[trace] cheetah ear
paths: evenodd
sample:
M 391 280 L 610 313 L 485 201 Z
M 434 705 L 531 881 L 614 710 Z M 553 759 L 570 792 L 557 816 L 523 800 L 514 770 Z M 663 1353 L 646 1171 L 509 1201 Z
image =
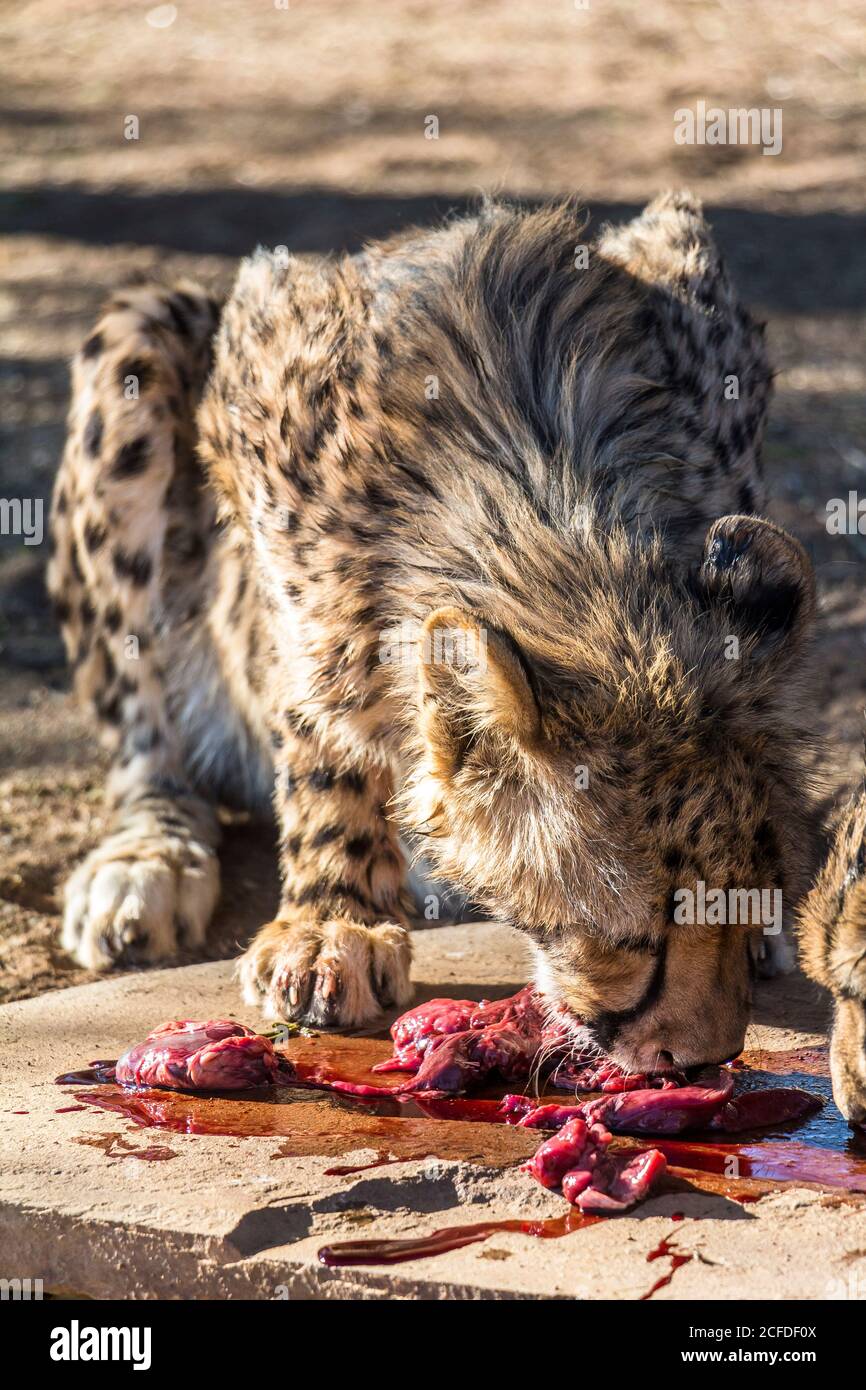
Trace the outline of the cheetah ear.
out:
M 520 652 L 508 636 L 489 627 L 481 618 L 456 608 L 442 608 L 432 613 L 423 624 L 419 646 L 419 710 L 421 731 L 434 764 L 443 774 L 457 772 L 471 744 L 487 731 L 495 731 L 521 746 L 529 748 L 539 739 L 541 726 L 540 713 Z
M 721 518 L 712 524 L 705 540 L 703 556 L 697 575 L 697 587 L 702 600 L 724 607 L 733 634 L 748 639 L 752 658 L 784 660 L 797 653 L 811 630 L 816 610 L 816 587 L 812 565 L 801 543 L 781 528 L 757 517 L 733 515 Z

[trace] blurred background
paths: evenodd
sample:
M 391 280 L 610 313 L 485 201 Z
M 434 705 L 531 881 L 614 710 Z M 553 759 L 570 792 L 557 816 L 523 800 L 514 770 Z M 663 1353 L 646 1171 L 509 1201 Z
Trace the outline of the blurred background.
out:
M 439 218 L 489 191 L 533 200 L 577 192 L 595 220 L 628 218 L 662 187 L 687 185 L 701 195 L 746 301 L 767 321 L 778 374 L 766 451 L 773 517 L 801 536 L 816 563 L 822 593 L 814 726 L 826 736 L 827 804 L 858 777 L 866 683 L 866 535 L 828 536 L 826 502 L 866 486 L 866 17 L 862 0 L 509 0 L 179 0 L 175 7 L 124 0 L 1 0 L 0 16 L 0 499 L 44 499 L 45 523 L 68 399 L 68 360 L 112 287 L 142 275 L 190 275 L 221 293 L 230 283 L 237 259 L 260 243 L 301 252 L 339 252 L 413 222 Z M 0 534 L 0 1000 L 89 979 L 56 948 L 60 893 L 68 869 L 97 838 L 102 824 L 102 758 L 71 698 L 60 645 L 42 591 L 46 547 Z M 276 906 L 273 856 L 259 831 L 238 822 L 225 841 L 226 892 L 210 951 L 231 954 Z M 783 114 L 783 151 L 768 157 L 755 145 L 676 145 L 673 112 L 703 99 L 709 106 L 779 108 Z M 424 138 L 429 116 L 439 119 L 439 139 Z M 138 120 L 138 140 L 125 139 L 130 116 Z

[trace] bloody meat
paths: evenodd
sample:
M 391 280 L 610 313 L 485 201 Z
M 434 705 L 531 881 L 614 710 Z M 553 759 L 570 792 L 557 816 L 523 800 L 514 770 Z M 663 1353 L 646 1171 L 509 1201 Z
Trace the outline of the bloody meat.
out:
M 590 1125 L 600 1125 L 618 1134 L 639 1135 L 668 1135 L 703 1129 L 732 1133 L 757 1128 L 786 1124 L 802 1119 L 818 1110 L 823 1102 L 815 1095 L 797 1088 L 777 1088 L 747 1092 L 732 1099 L 733 1075 L 721 1072 L 717 1086 L 689 1086 L 674 1090 L 645 1090 L 601 1097 L 573 1106 L 538 1104 L 525 1095 L 506 1095 L 500 1105 L 505 1122 L 528 1128 L 559 1129 L 578 1117 Z
M 810 1093 L 791 1088 L 746 1092 L 733 1098 L 734 1073 L 720 1068 L 700 1084 L 688 1084 L 682 1075 L 628 1075 L 609 1059 L 572 1056 L 572 1041 L 559 1018 L 546 1016 L 542 998 L 529 986 L 498 1002 L 435 999 L 403 1014 L 391 1028 L 395 1053 L 374 1070 L 412 1072 L 405 1085 L 381 1087 L 322 1075 L 304 1083 L 364 1097 L 407 1094 L 454 1095 L 497 1077 L 510 1081 L 526 1078 L 534 1067 L 551 1072 L 553 1081 L 579 1090 L 589 1086 L 603 1093 L 578 1105 L 536 1104 L 530 1097 L 510 1095 L 502 1101 L 502 1119 L 529 1128 L 558 1129 L 577 1116 L 615 1133 L 672 1135 L 692 1130 L 713 1129 L 729 1133 L 799 1120 L 821 1105 Z M 193 1090 L 236 1090 L 293 1079 L 293 1066 L 275 1053 L 269 1040 L 232 1021 L 185 1021 L 163 1024 L 117 1062 L 116 1079 L 122 1085 Z
M 589 1060 L 578 1056 L 559 1063 L 549 1077 L 549 1083 L 558 1089 L 574 1091 L 602 1091 L 607 1093 L 645 1089 L 671 1089 L 685 1084 L 686 1079 L 683 1073 L 677 1071 L 660 1074 L 627 1072 L 609 1058 L 593 1058 Z
M 403 1015 L 391 1028 L 395 1055 L 373 1069 L 380 1072 L 396 1070 L 414 1072 L 414 1080 L 401 1089 L 411 1091 L 460 1092 L 494 1074 L 511 1081 L 527 1075 L 541 1048 L 545 1022 L 540 998 L 529 986 L 509 998 L 493 1002 L 437 999 Z
M 603 1096 L 579 1106 L 533 1105 L 528 1096 L 507 1095 L 502 1102 L 503 1117 L 524 1127 L 559 1130 L 545 1141 L 524 1168 L 546 1188 L 561 1187 L 563 1197 L 584 1212 L 623 1212 L 645 1197 L 666 1168 L 665 1156 L 655 1149 L 634 1156 L 610 1154 L 611 1129 L 617 1133 L 666 1135 L 701 1127 L 728 1133 L 800 1119 L 820 1107 L 820 1099 L 795 1087 L 748 1092 L 733 1100 L 733 1075 L 720 1072 L 714 1086 L 688 1086 L 675 1090 L 647 1089 Z
M 145 1040 L 129 1049 L 116 1063 L 115 1080 L 123 1086 L 216 1091 L 241 1090 L 270 1084 L 277 1079 L 280 1065 L 270 1040 L 235 1022 L 224 1020 L 199 1021 L 181 1020 L 164 1024 L 150 1032 Z
M 691 1129 L 711 1129 L 728 1133 L 801 1119 L 821 1105 L 815 1096 L 794 1088 L 747 1092 L 733 1098 L 734 1074 L 719 1068 L 700 1086 L 677 1076 L 629 1076 L 608 1059 L 575 1058 L 560 1020 L 546 1018 L 539 998 L 529 986 L 511 998 L 493 1002 L 436 999 L 404 1015 L 393 1024 L 394 1055 L 375 1070 L 401 1070 L 413 1072 L 412 1081 L 397 1092 L 455 1093 L 495 1075 L 508 1079 L 522 1078 L 544 1058 L 558 1081 L 578 1089 L 589 1084 L 603 1093 L 578 1105 L 538 1104 L 528 1095 L 506 1094 L 497 1111 L 505 1123 L 553 1131 L 523 1168 L 545 1187 L 561 1189 L 564 1199 L 584 1213 L 613 1214 L 627 1210 L 646 1197 L 667 1166 L 663 1153 L 653 1149 L 629 1156 L 610 1153 L 611 1133 L 672 1135 Z M 112 1074 L 121 1086 L 182 1090 L 233 1091 L 277 1083 L 299 1084 L 291 1063 L 276 1054 L 270 1040 L 235 1022 L 179 1020 L 159 1026 L 118 1060 Z M 324 1077 L 302 1083 L 359 1095 L 395 1094 L 395 1090 Z
M 561 1017 L 551 1015 L 540 996 L 529 986 L 512 997 L 480 1005 L 464 1000 L 435 999 L 402 1015 L 391 1028 L 394 1056 L 373 1068 L 377 1071 L 410 1071 L 414 1078 L 396 1089 L 403 1093 L 430 1092 L 452 1095 L 497 1077 L 508 1081 L 528 1076 L 533 1067 L 558 1089 L 604 1093 L 580 1106 L 535 1105 L 526 1097 L 506 1096 L 503 1114 L 507 1122 L 535 1128 L 557 1128 L 578 1113 L 620 1134 L 671 1134 L 710 1127 L 730 1133 L 803 1119 L 822 1103 L 807 1092 L 790 1088 L 745 1093 L 732 1100 L 734 1075 L 721 1069 L 700 1084 L 690 1084 L 683 1073 L 627 1073 L 609 1058 L 574 1050 L 574 1041 Z M 350 1087 L 357 1094 L 376 1095 L 376 1087 Z
M 414 1072 L 414 1079 L 399 1089 L 409 1092 L 426 1091 L 453 1093 L 467 1089 L 492 1076 L 511 1081 L 528 1075 L 536 1062 L 554 1087 L 563 1090 L 617 1092 L 657 1087 L 664 1089 L 680 1086 L 686 1079 L 681 1073 L 663 1074 L 627 1073 L 612 1060 L 598 1055 L 597 1050 L 574 1051 L 574 1041 L 563 1020 L 550 1014 L 541 997 L 529 985 L 510 998 L 480 1004 L 465 1000 L 435 999 L 402 1015 L 390 1029 L 394 1046 L 393 1056 L 373 1069 L 378 1072 L 403 1071 Z
M 416 1071 L 421 1065 L 425 1053 L 432 1044 L 447 1035 L 463 1033 L 469 1029 L 471 1019 L 481 1006 L 475 1001 L 440 999 L 436 998 L 401 1016 L 390 1029 L 395 1052 L 392 1058 L 378 1064 L 372 1070 L 379 1072 L 392 1071 Z
M 644 1133 L 663 1134 L 679 1133 L 686 1129 L 705 1128 L 733 1095 L 734 1077 L 730 1071 L 720 1071 L 715 1074 L 712 1085 L 692 1085 L 660 1091 L 645 1089 L 604 1096 L 585 1102 L 582 1109 L 589 1123 L 600 1123 L 616 1133 L 640 1134 Z
M 546 1188 L 560 1188 L 566 1200 L 584 1212 L 613 1213 L 625 1211 L 646 1197 L 667 1166 L 664 1155 L 655 1149 L 636 1155 L 614 1156 L 608 1151 L 612 1135 L 602 1126 L 575 1115 L 555 1134 L 546 1140 L 523 1168 Z
M 217 1091 L 240 1090 L 275 1083 L 305 1084 L 362 1096 L 413 1094 L 454 1094 L 496 1076 L 509 1080 L 525 1078 L 540 1057 L 554 1056 L 551 1064 L 561 1076 L 563 1067 L 554 1050 L 563 1037 L 560 1024 L 546 1020 L 539 996 L 530 987 L 500 1001 L 435 1000 L 403 1015 L 393 1026 L 394 1056 L 376 1070 L 414 1069 L 412 1080 L 402 1087 L 381 1087 L 325 1076 L 300 1081 L 289 1062 L 275 1053 L 270 1040 L 235 1022 L 182 1020 L 161 1025 L 118 1060 L 112 1077 L 124 1086 Z M 500 1103 L 501 1118 L 507 1123 L 556 1131 L 577 1118 L 615 1133 L 671 1135 L 704 1128 L 730 1133 L 798 1120 L 813 1112 L 822 1103 L 810 1093 L 793 1088 L 747 1092 L 733 1098 L 734 1073 L 719 1068 L 701 1084 L 681 1084 L 672 1076 L 624 1077 L 615 1064 L 592 1061 L 593 1079 L 604 1093 L 579 1105 L 538 1104 L 529 1096 L 511 1094 Z
M 732 1133 L 764 1127 L 785 1125 L 807 1117 L 821 1108 L 822 1101 L 813 1094 L 799 1088 L 781 1087 L 745 1092 L 725 1103 L 709 1122 L 708 1129 Z

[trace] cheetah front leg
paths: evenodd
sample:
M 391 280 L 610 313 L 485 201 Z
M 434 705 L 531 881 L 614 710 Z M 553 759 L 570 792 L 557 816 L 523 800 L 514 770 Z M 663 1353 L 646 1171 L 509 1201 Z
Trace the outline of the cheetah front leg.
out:
M 833 1007 L 830 1060 L 834 1099 L 851 1124 L 866 1125 L 866 787 L 859 792 L 838 822 L 826 861 L 798 913 L 802 964 L 808 975 L 831 992 Z
M 410 996 L 409 904 L 402 853 L 385 809 L 391 794 L 390 776 L 379 770 L 362 771 L 328 759 L 313 738 L 280 731 L 276 761 L 275 801 L 279 823 L 283 894 L 278 918 L 262 928 L 238 964 L 245 1001 L 260 1004 L 267 1018 L 302 1021 L 320 1027 L 356 1027 L 372 1021 L 383 1008 L 406 1005 Z
M 93 710 L 104 740 L 116 753 L 107 795 L 114 812 L 105 838 L 72 874 L 66 888 L 62 943 L 87 968 L 98 969 L 170 959 L 179 946 L 200 947 L 218 895 L 217 820 L 213 807 L 195 791 L 186 773 L 179 734 L 169 708 L 166 673 L 173 665 L 168 604 L 193 606 L 201 572 L 205 518 L 199 514 L 199 479 L 193 451 L 193 411 L 208 362 L 207 345 L 216 321 L 215 308 L 204 294 L 189 287 L 175 291 L 139 286 L 113 300 L 76 357 L 67 444 L 54 492 L 48 584 L 75 674 L 78 693 Z

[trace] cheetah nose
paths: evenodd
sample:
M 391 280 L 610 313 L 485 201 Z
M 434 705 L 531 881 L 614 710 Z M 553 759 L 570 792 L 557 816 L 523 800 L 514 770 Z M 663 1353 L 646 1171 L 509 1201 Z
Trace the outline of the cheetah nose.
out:
M 648 1072 L 665 1072 L 675 1069 L 675 1060 L 672 1053 L 653 1044 L 645 1044 L 639 1047 L 635 1060 L 637 1070 Z

